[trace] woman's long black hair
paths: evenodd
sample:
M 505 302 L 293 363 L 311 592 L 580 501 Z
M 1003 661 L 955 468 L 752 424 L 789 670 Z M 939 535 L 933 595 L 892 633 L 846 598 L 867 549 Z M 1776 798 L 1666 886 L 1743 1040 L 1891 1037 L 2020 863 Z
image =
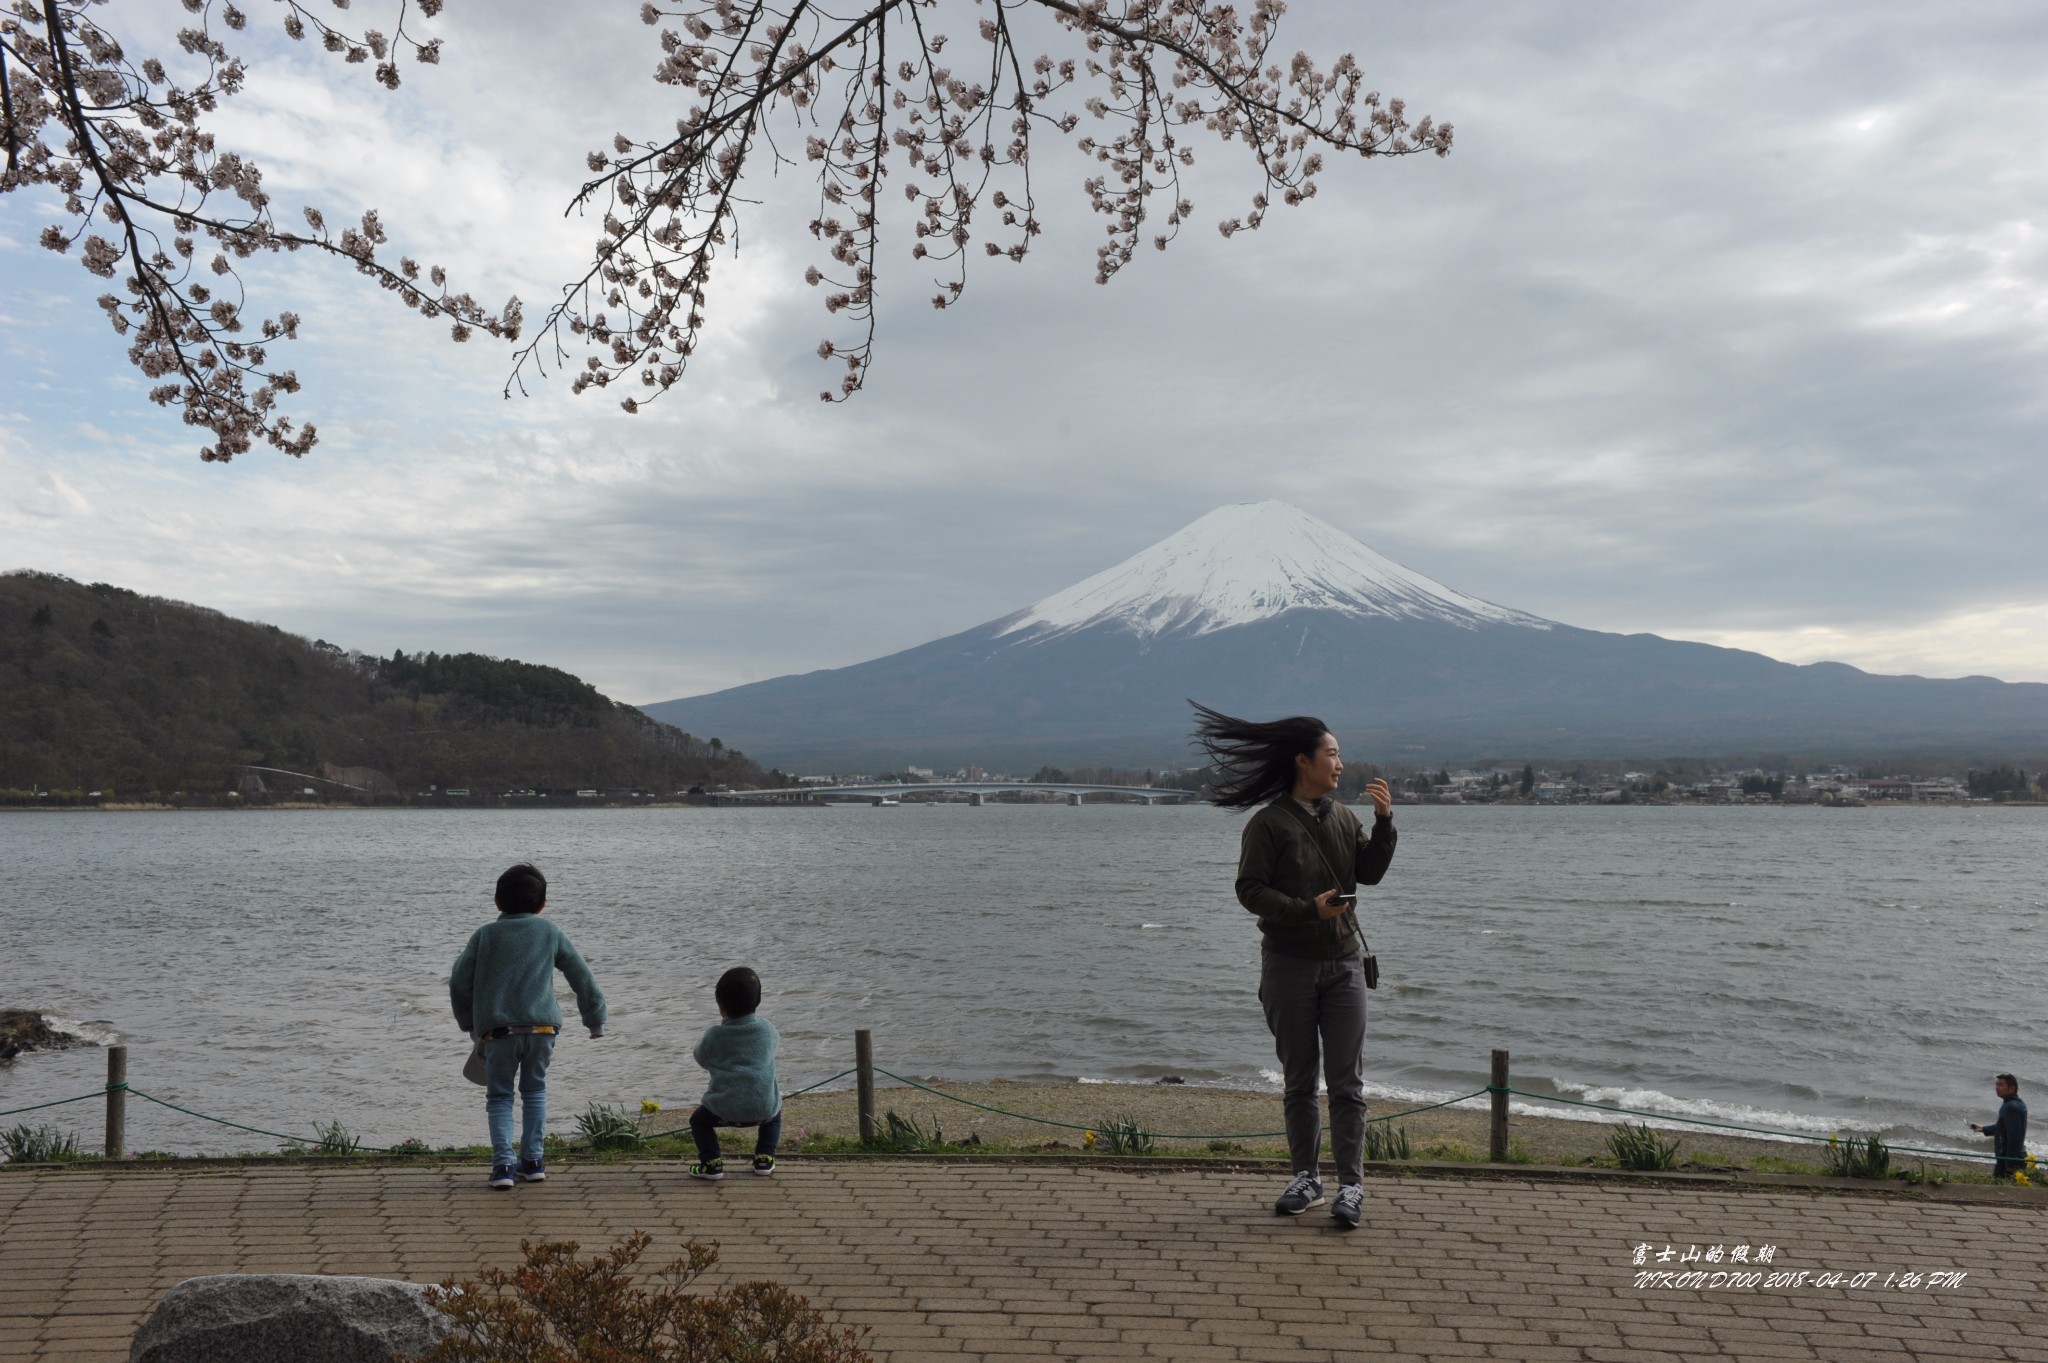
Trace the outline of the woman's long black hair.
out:
M 1298 778 L 1296 756 L 1318 752 L 1329 729 L 1319 718 L 1296 716 L 1260 723 L 1235 718 L 1190 700 L 1197 717 L 1195 740 L 1209 758 L 1218 774 L 1209 787 L 1208 801 L 1223 808 L 1245 809 L 1292 792 Z

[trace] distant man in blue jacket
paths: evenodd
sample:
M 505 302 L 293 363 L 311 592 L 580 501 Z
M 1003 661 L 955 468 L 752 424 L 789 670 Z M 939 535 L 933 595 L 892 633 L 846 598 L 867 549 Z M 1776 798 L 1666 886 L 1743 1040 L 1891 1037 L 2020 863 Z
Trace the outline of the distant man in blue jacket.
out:
M 2027 1107 L 2019 1097 L 2016 1078 L 2008 1072 L 1995 1077 L 1995 1093 L 2002 1102 L 1997 1120 L 1988 1126 L 1971 1124 L 1972 1131 L 1991 1136 L 1994 1140 L 1994 1178 L 2009 1178 L 2025 1169 L 2025 1140 L 2027 1121 Z
M 545 1078 L 563 1015 L 554 995 L 553 972 L 561 970 L 574 992 L 583 1023 L 594 1040 L 602 1035 L 606 1003 L 586 963 L 565 934 L 540 916 L 546 907 L 547 881 L 533 865 L 522 863 L 503 872 L 494 891 L 499 918 L 476 929 L 453 965 L 449 981 L 452 1008 L 458 1025 L 484 1047 L 486 1111 L 493 1153 L 490 1187 L 507 1191 L 518 1181 L 536 1182 L 545 1179 L 543 1144 L 547 1109 Z M 512 1104 L 515 1082 L 521 1099 L 521 1127 L 517 1166 L 514 1161 Z

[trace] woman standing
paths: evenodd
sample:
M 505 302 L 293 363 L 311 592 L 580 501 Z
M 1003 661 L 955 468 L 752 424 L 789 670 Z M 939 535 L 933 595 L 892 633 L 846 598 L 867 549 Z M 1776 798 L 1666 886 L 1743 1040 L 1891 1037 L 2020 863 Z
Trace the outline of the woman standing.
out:
M 1316 1084 L 1319 1063 L 1327 1086 L 1339 1190 L 1330 1211 L 1340 1228 L 1354 1229 L 1363 1217 L 1363 1152 L 1366 1114 L 1361 1061 L 1367 1018 L 1364 942 L 1355 914 L 1357 884 L 1379 884 L 1392 858 L 1397 839 L 1388 787 L 1378 778 L 1366 785 L 1376 815 L 1369 835 L 1349 808 L 1331 799 L 1343 773 L 1338 742 L 1320 720 L 1302 715 L 1261 724 L 1240 720 L 1197 704 L 1197 740 L 1219 771 L 1208 798 L 1216 805 L 1239 810 L 1262 805 L 1244 826 L 1236 890 L 1238 900 L 1258 919 L 1263 941 L 1259 995 L 1284 1077 L 1284 1108 L 1293 1177 L 1275 1204 L 1275 1213 L 1297 1215 L 1326 1201 L 1319 1171 L 1321 1133 Z

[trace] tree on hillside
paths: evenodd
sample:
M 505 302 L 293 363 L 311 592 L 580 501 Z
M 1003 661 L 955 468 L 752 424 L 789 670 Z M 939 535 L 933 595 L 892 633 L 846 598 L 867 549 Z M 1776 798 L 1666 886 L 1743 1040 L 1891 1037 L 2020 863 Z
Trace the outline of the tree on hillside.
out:
M 1205 141 L 1239 147 L 1263 180 L 1245 208 L 1217 224 L 1225 236 L 1259 227 L 1271 205 L 1312 199 L 1328 152 L 1374 157 L 1449 152 L 1453 130 L 1370 90 L 1350 53 L 1327 65 L 1274 51 L 1284 0 L 1107 0 L 864 0 L 844 9 L 804 0 L 693 0 L 670 10 L 644 3 L 640 18 L 660 32 L 653 78 L 678 92 L 674 129 L 625 133 L 590 154 L 569 211 L 602 214 L 593 256 L 515 356 L 507 393 L 548 368 L 576 364 L 574 389 L 634 386 L 626 411 L 674 386 L 702 341 L 713 266 L 737 250 L 750 180 L 803 167 L 817 180 L 818 207 L 807 227 L 828 259 L 805 273 L 846 333 L 817 346 L 837 377 L 820 396 L 840 401 L 860 389 L 873 356 L 881 242 L 895 192 L 902 196 L 912 258 L 933 272 L 933 306 L 957 303 L 973 256 L 1022 260 L 1041 231 L 1032 136 L 1069 140 L 1097 164 L 1081 190 L 1107 223 L 1095 277 L 1105 284 L 1148 242 L 1162 251 L 1195 213 L 1181 178 Z M 41 240 L 119 287 L 97 300 L 161 403 L 211 434 L 201 458 L 226 461 L 261 439 L 295 457 L 313 446 L 318 432 L 278 408 L 301 384 L 271 353 L 302 326 L 293 310 L 250 316 L 240 262 L 268 252 L 311 250 L 341 259 L 462 340 L 479 330 L 515 343 L 524 333 L 519 299 L 493 311 L 451 284 L 444 268 L 380 254 L 388 233 L 374 208 L 337 232 L 319 208 L 303 208 L 304 229 L 278 221 L 259 166 L 217 142 L 208 124 L 247 73 L 230 45 L 250 16 L 226 0 L 187 0 L 180 58 L 131 57 L 118 32 L 126 0 L 5 0 L 0 13 L 0 192 L 47 186 L 61 209 Z M 390 31 L 332 25 L 308 0 L 273 0 L 292 39 L 309 39 L 396 90 L 403 61 L 436 64 L 443 40 L 416 37 L 412 0 L 396 0 Z M 417 0 L 417 17 L 434 19 L 444 0 Z
M 2026 773 L 2009 765 L 2002 764 L 1989 770 L 1969 769 L 1966 779 L 1968 793 L 1974 798 L 1986 798 L 2000 802 L 2012 799 L 2025 799 L 2029 789 L 2029 782 Z

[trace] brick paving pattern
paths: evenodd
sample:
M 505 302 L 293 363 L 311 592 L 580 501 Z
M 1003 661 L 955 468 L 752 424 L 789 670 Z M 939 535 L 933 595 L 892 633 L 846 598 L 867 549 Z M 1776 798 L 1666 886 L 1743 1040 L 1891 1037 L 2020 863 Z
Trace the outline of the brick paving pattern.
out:
M 406 1167 L 18 1173 L 0 1177 L 0 1361 L 125 1360 L 132 1331 L 163 1292 L 189 1275 L 236 1271 L 355 1273 L 430 1281 L 516 1260 L 520 1239 L 574 1239 L 593 1249 L 637 1229 L 656 1237 L 645 1263 L 663 1263 L 687 1237 L 722 1242 L 716 1279 L 771 1278 L 803 1293 L 840 1322 L 871 1327 L 867 1345 L 885 1363 L 1144 1358 L 1334 1363 L 1368 1359 L 1680 1362 L 1688 1360 L 2048 1360 L 2048 1207 L 2016 1201 L 1968 1202 L 1755 1189 L 1522 1180 L 1374 1180 L 1364 1230 L 1343 1235 L 1320 1207 L 1297 1220 L 1270 1215 L 1278 1179 L 1248 1171 L 850 1161 L 787 1163 L 774 1178 L 692 1184 L 673 1161 L 565 1169 L 545 1183 L 493 1194 L 476 1169 Z M 1637 1287 L 1640 1271 L 1729 1271 L 1726 1249 L 1775 1247 L 1768 1273 L 1810 1273 L 1805 1285 L 1714 1290 Z M 1905 1273 L 1964 1272 L 1960 1286 L 1901 1285 Z M 1820 1285 L 1828 1273 L 1874 1273 L 1873 1286 Z M 1653 1246 L 1653 1263 L 1631 1263 L 1642 1243 Z M 1654 1263 L 1667 1243 L 1679 1258 Z

